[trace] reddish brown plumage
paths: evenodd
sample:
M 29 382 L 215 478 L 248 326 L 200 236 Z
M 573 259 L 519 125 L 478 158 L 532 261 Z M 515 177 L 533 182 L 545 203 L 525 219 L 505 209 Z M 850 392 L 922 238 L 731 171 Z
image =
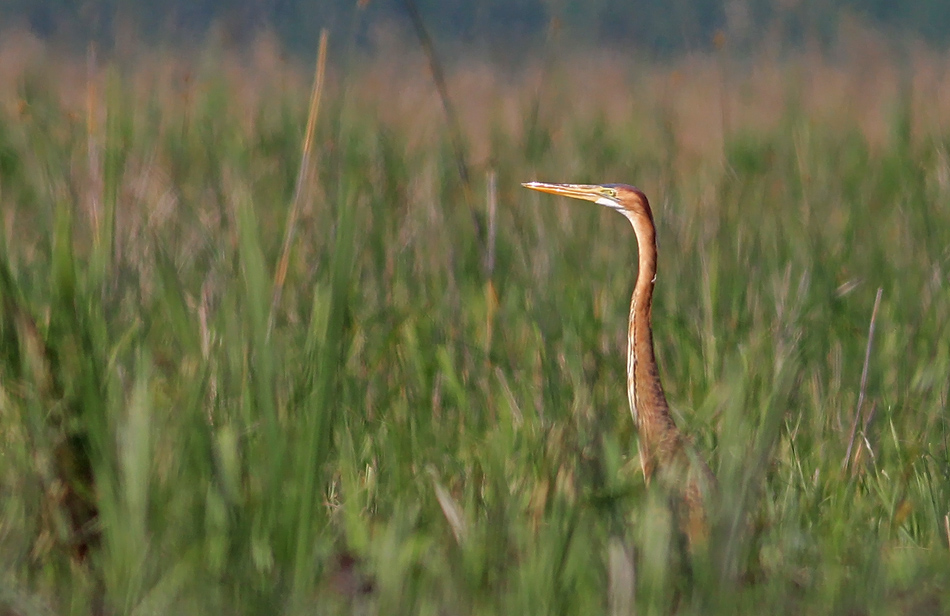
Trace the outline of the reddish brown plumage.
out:
M 685 511 L 681 518 L 682 525 L 692 544 L 705 537 L 707 530 L 705 507 L 706 494 L 714 487 L 715 481 L 707 465 L 701 461 L 692 459 L 687 450 L 687 445 L 670 412 L 657 367 L 652 336 L 652 302 L 657 266 L 656 232 L 649 201 L 642 191 L 631 186 L 617 184 L 597 185 L 549 184 L 533 182 L 523 185 L 534 190 L 591 201 L 619 211 L 630 221 L 634 229 L 638 245 L 638 273 L 631 301 L 628 328 L 627 381 L 628 401 L 638 433 L 641 465 L 647 482 L 657 474 L 665 484 L 680 494 Z

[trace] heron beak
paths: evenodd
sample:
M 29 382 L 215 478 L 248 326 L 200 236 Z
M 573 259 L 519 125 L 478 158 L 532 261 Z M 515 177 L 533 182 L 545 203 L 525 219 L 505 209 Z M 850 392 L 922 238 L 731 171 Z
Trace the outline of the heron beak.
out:
M 603 198 L 602 187 L 598 185 L 566 184 L 557 184 L 537 182 L 529 182 L 521 184 L 524 187 L 546 193 L 595 202 Z

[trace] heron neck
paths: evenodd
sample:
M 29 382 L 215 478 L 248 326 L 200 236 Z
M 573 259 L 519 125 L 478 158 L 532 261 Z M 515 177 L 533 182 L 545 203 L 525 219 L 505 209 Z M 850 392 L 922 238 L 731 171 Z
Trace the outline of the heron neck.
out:
M 638 430 L 642 461 L 648 478 L 652 467 L 652 458 L 656 454 L 654 444 L 673 426 L 661 383 L 655 357 L 651 323 L 652 300 L 656 274 L 656 252 L 655 229 L 650 221 L 639 219 L 631 219 L 637 236 L 639 259 L 638 274 L 631 302 L 629 318 L 627 375 L 628 379 L 628 397 L 632 414 Z

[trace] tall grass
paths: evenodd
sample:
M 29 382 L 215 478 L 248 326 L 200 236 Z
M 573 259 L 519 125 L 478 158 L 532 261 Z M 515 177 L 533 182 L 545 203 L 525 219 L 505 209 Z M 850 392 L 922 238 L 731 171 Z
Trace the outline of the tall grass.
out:
M 383 61 L 330 76 L 313 143 L 311 184 L 295 202 L 311 74 L 275 57 L 264 44 L 240 59 L 209 49 L 192 60 L 146 54 L 89 74 L 90 83 L 61 79 L 55 55 L 0 53 L 0 75 L 9 80 L 0 121 L 0 339 L 0 604 L 11 613 L 383 613 L 428 614 L 757 613 L 918 613 L 950 610 L 948 395 L 950 385 L 950 150 L 945 115 L 924 113 L 928 99 L 941 109 L 944 83 L 912 84 L 911 96 L 896 96 L 886 58 L 873 74 L 812 60 L 761 61 L 747 71 L 705 71 L 716 60 L 690 59 L 669 68 L 593 60 L 583 78 L 566 62 L 538 81 L 459 67 L 452 78 L 473 159 L 498 182 L 491 285 L 434 93 L 409 62 L 400 74 Z M 625 319 L 637 250 L 623 218 L 587 204 L 555 202 L 520 190 L 520 180 L 636 182 L 651 195 L 659 227 L 660 259 L 654 315 L 659 362 L 673 410 L 719 478 L 722 492 L 709 550 L 694 555 L 680 550 L 662 493 L 643 485 L 624 389 Z M 96 542 L 82 563 L 74 555 L 67 494 L 97 507 Z M 881 288 L 861 416 L 855 419 L 874 298 Z M 298 203 L 295 238 L 281 264 L 290 203 Z M 729 73 L 737 81 L 725 89 L 710 76 Z M 933 71 L 932 59 L 922 58 L 914 71 Z M 732 105 L 726 129 L 719 101 Z M 852 462 L 844 464 L 856 420 Z M 75 467 L 87 462 L 94 485 Z

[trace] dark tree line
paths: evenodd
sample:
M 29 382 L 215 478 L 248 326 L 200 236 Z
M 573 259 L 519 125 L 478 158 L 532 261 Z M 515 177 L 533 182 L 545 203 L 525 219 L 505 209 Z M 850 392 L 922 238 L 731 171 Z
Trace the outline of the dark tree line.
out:
M 888 0 L 415 0 L 435 40 L 460 46 L 525 49 L 541 43 L 553 31 L 587 43 L 608 43 L 665 53 L 709 47 L 716 31 L 724 30 L 731 39 L 752 44 L 766 31 L 792 45 L 807 39 L 829 42 L 836 32 L 838 20 L 845 14 L 855 15 L 897 33 L 918 37 L 940 46 L 950 41 L 950 3 L 946 0 L 916 0 L 907 3 Z M 119 25 L 134 28 L 145 37 L 160 40 L 179 38 L 201 39 L 213 25 L 239 41 L 266 27 L 275 30 L 291 49 L 311 50 L 321 27 L 352 35 L 365 42 L 375 23 L 386 22 L 406 27 L 407 19 L 404 0 L 0 0 L 0 24 L 21 23 L 41 36 L 108 43 Z

